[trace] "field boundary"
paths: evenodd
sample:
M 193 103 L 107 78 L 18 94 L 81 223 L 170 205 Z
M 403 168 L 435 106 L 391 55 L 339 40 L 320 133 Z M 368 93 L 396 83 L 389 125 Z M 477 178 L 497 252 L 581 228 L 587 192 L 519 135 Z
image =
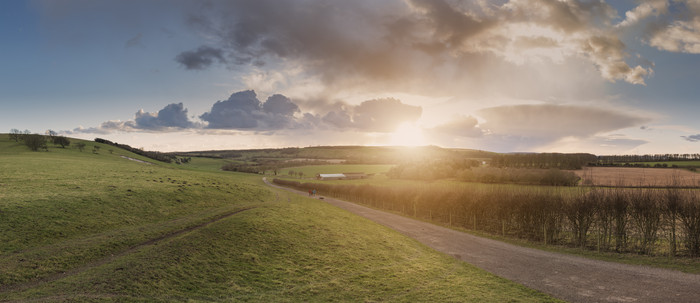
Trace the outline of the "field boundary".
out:
M 14 284 L 0 286 L 0 293 L 19 291 L 27 290 L 42 284 L 48 283 L 68 277 L 76 275 L 86 271 L 103 265 L 111 262 L 117 259 L 135 252 L 145 247 L 154 245 L 162 241 L 167 240 L 192 231 L 203 228 L 209 225 L 228 218 L 245 211 L 257 208 L 259 206 L 252 206 L 223 213 L 213 217 L 199 224 L 170 232 L 155 238 L 139 243 L 121 251 L 102 258 L 81 265 L 64 272 L 52 274 L 42 278 Z
M 323 201 L 397 231 L 434 249 L 499 276 L 570 302 L 697 302 L 697 291 L 700 287 L 700 275 L 684 273 L 674 270 L 616 263 L 523 247 L 477 236 L 429 223 L 334 198 L 324 197 Z M 264 181 L 271 186 L 302 195 L 306 193 Z

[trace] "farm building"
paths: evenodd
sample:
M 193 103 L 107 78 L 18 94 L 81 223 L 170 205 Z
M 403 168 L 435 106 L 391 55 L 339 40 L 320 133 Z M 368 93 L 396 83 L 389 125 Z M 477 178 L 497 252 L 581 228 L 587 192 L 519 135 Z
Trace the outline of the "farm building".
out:
M 367 177 L 368 176 L 364 173 L 362 172 L 358 172 L 356 173 L 344 173 L 342 174 L 346 176 L 346 179 L 350 180 L 355 179 L 363 179 Z
M 368 176 L 364 173 L 341 173 L 339 174 L 317 174 L 316 177 L 319 180 L 344 180 L 361 179 L 365 178 Z
M 316 178 L 319 180 L 327 181 L 328 180 L 345 180 L 346 178 L 347 177 L 343 174 L 317 174 Z

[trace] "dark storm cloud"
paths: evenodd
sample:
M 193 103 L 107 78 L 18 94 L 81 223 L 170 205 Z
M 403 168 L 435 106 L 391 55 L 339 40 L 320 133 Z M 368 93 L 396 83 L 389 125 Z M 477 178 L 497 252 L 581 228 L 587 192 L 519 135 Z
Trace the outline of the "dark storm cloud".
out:
M 215 48 L 206 46 L 200 46 L 197 50 L 191 51 L 187 51 L 183 52 L 176 56 L 175 60 L 180 63 L 186 68 L 191 70 L 195 69 L 199 70 L 204 69 L 212 65 L 215 59 L 220 63 L 226 63 L 227 61 L 224 56 L 224 52 L 220 49 Z

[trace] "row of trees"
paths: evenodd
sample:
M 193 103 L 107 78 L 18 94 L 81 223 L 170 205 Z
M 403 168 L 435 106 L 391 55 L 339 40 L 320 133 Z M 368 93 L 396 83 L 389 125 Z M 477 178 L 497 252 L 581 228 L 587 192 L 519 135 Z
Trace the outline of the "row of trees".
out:
M 624 252 L 634 252 L 652 255 L 682 255 L 700 257 L 700 191 L 674 188 L 662 189 L 582 188 L 577 189 L 552 187 L 538 188 L 519 186 L 454 186 L 442 185 L 408 186 L 340 185 L 298 182 L 294 181 L 275 179 L 275 183 L 303 190 L 316 189 L 323 194 L 337 197 L 363 204 L 449 225 L 478 230 L 496 234 L 543 242 L 547 244 L 562 244 L 603 251 Z
M 526 153 L 524 154 L 501 154 L 493 156 L 491 160 L 491 166 L 503 168 L 553 168 L 575 170 L 581 168 L 589 163 L 595 163 L 598 159 L 595 155 L 586 153 L 571 153 L 567 154 L 561 153 Z
M 636 155 L 614 155 L 598 156 L 598 163 L 603 164 L 628 163 L 626 162 L 649 162 L 672 161 L 683 161 L 700 160 L 700 154 L 658 154 Z
M 221 167 L 222 170 L 227 171 L 241 172 L 248 173 L 263 174 L 268 171 L 271 171 L 276 176 L 282 168 L 312 165 L 320 165 L 327 164 L 327 161 L 318 160 L 296 161 L 290 161 L 275 159 L 256 158 L 250 161 L 240 162 L 231 162 L 226 164 Z
M 9 134 L 10 140 L 14 140 L 16 142 L 22 141 L 28 147 L 33 151 L 37 151 L 41 149 L 48 151 L 48 147 L 47 143 L 51 141 L 54 145 L 59 146 L 59 145 L 63 148 L 70 145 L 70 140 L 64 136 L 60 136 L 52 130 L 47 130 L 45 135 L 36 134 L 32 134 L 29 130 L 21 131 L 17 129 L 12 129 Z

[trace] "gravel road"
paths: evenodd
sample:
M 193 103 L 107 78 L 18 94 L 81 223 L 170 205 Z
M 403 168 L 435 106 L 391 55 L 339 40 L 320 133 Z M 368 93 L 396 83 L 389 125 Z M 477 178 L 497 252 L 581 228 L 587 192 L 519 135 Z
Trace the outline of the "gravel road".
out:
M 398 231 L 428 246 L 497 275 L 570 302 L 700 302 L 700 275 L 688 274 L 677 271 L 594 260 L 522 247 L 480 237 L 424 222 L 419 221 L 340 200 L 326 197 L 324 201 Z M 272 186 L 301 194 L 309 194 L 270 184 Z

